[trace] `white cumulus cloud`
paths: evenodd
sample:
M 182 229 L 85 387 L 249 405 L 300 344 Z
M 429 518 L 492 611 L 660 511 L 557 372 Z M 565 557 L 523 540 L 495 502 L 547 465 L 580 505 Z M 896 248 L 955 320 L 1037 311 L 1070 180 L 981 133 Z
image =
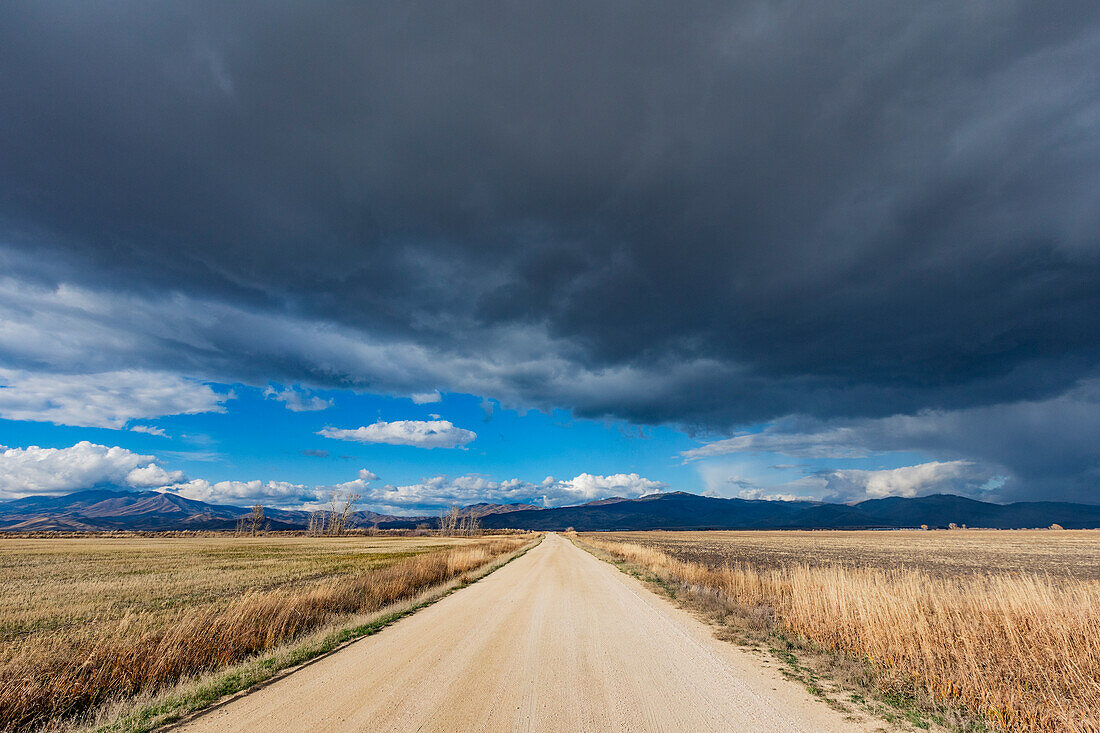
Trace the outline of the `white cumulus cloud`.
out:
M 892 496 L 913 497 L 937 493 L 947 493 L 973 495 L 977 493 L 994 478 L 987 468 L 966 460 L 936 461 L 890 469 L 872 470 L 845 469 L 823 472 L 819 475 L 825 482 L 826 495 L 831 499 L 848 501 Z
M 454 426 L 451 422 L 446 420 L 426 421 L 401 420 L 392 422 L 379 421 L 371 425 L 352 429 L 341 429 L 327 426 L 318 433 L 322 436 L 335 439 L 368 443 L 378 443 L 394 445 L 406 445 L 427 448 L 453 448 L 463 446 L 474 440 L 477 436 L 475 432 Z
M 98 486 L 111 486 L 133 489 L 151 488 L 182 480 L 183 472 L 166 470 L 157 464 L 155 456 L 138 454 L 120 447 L 110 447 L 83 441 L 67 448 L 43 448 L 36 446 L 21 448 L 7 448 L 0 452 L 0 498 L 11 499 L 34 494 L 62 494 Z
M 370 487 L 360 480 L 338 485 L 341 490 L 354 490 L 362 495 L 364 504 L 379 511 L 397 514 L 420 513 L 432 513 L 452 505 L 467 505 L 475 503 L 530 503 L 538 506 L 555 507 L 581 503 L 614 495 L 633 498 L 666 489 L 666 484 L 642 477 L 635 473 L 605 476 L 583 473 L 571 479 L 559 480 L 549 476 L 536 484 L 516 478 L 499 481 L 477 474 L 454 476 L 439 475 L 422 479 L 414 484 Z
M 416 404 L 428 404 L 440 402 L 442 400 L 442 396 L 438 390 L 425 393 L 415 393 L 410 396 L 411 400 Z
M 123 370 L 85 374 L 56 374 L 0 369 L 0 417 L 12 420 L 41 421 L 64 425 L 121 429 L 131 420 L 171 415 L 226 411 L 223 402 L 232 398 L 231 394 L 219 393 L 202 382 L 168 373 L 136 370 Z
M 994 467 L 966 460 L 932 461 L 914 465 L 880 469 L 828 469 L 816 471 L 783 483 L 768 483 L 762 474 L 751 480 L 731 476 L 727 483 L 739 487 L 738 497 L 748 499 L 811 500 L 848 503 L 893 496 L 908 498 L 939 493 L 957 494 L 987 500 L 996 500 L 996 493 L 1005 478 Z
M 353 480 L 335 485 L 332 489 L 345 493 L 355 493 L 361 496 L 369 495 L 373 490 L 369 485 L 372 482 L 377 481 L 379 477 L 374 473 L 366 469 L 361 469 L 358 473 L 358 478 Z
M 559 480 L 549 476 L 537 483 L 515 478 L 499 481 L 476 473 L 456 476 L 436 475 L 411 484 L 377 486 L 378 475 L 363 467 L 352 480 L 334 485 L 311 485 L 272 480 L 236 480 L 214 481 L 200 478 L 190 479 L 182 472 L 165 469 L 155 456 L 138 454 L 117 446 L 109 447 L 84 441 L 67 448 L 7 448 L 0 445 L 0 501 L 33 494 L 54 495 L 101 486 L 136 490 L 155 489 L 206 502 L 243 505 L 259 502 L 267 505 L 310 508 L 322 504 L 333 490 L 361 494 L 360 508 L 395 514 L 433 514 L 441 508 L 484 502 L 495 503 L 530 503 L 551 508 L 613 496 L 637 497 L 666 489 L 666 484 L 633 473 L 608 475 L 582 473 L 571 479 Z
M 314 502 L 321 496 L 319 488 L 279 481 L 270 481 L 264 482 L 260 480 L 211 482 L 204 479 L 195 479 L 190 481 L 164 486 L 164 490 L 172 492 L 188 498 L 210 503 L 245 504 L 256 502 L 281 505 Z
M 667 487 L 665 483 L 645 478 L 636 473 L 624 474 L 617 474 L 606 476 L 583 473 L 570 480 L 557 483 L 559 492 L 577 500 L 588 501 L 612 496 L 637 497 L 659 492 Z
M 135 468 L 128 473 L 125 479 L 125 484 L 133 488 L 155 488 L 184 479 L 183 471 L 169 471 L 154 463 Z

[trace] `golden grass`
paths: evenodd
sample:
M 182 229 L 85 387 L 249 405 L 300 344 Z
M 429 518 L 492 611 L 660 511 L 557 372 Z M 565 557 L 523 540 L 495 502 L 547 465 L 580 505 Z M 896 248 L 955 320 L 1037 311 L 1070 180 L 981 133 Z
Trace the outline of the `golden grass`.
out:
M 219 669 L 350 615 L 368 613 L 410 598 L 431 587 L 460 577 L 523 545 L 530 537 L 471 540 L 430 538 L 254 539 L 119 540 L 31 540 L 6 542 L 2 571 L 4 635 L 0 656 L 0 728 L 26 730 L 76 716 L 108 701 L 168 687 L 184 677 Z
M 746 563 L 758 568 L 789 565 L 799 563 L 815 566 L 875 567 L 883 569 L 916 569 L 935 575 L 954 577 L 961 575 L 1022 572 L 1078 579 L 1100 579 L 1100 530 L 1018 530 L 1008 531 L 971 529 L 964 531 L 668 531 L 600 533 L 603 538 L 655 547 L 681 560 L 711 565 Z
M 795 562 L 758 567 L 744 563 L 718 565 L 680 560 L 657 548 L 583 535 L 583 541 L 619 559 L 645 568 L 663 581 L 716 601 L 744 615 L 746 609 L 769 620 L 776 630 L 801 637 L 838 652 L 868 660 L 877 671 L 877 685 L 884 690 L 964 706 L 1006 730 L 1100 731 L 1100 581 L 1035 574 L 968 574 L 949 576 L 917 569 L 889 569 Z

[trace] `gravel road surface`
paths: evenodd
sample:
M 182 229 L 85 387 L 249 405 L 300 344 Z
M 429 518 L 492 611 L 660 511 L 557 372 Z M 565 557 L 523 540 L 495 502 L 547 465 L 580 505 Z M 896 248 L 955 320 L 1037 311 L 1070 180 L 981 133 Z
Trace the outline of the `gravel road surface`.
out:
M 641 583 L 578 548 L 561 536 L 550 534 L 537 548 L 474 584 L 374 635 L 363 639 L 276 682 L 193 719 L 181 728 L 187 731 L 620 731 L 854 731 L 880 728 L 835 711 L 793 682 L 788 682 L 763 657 L 714 638 L 711 628 L 646 589 Z

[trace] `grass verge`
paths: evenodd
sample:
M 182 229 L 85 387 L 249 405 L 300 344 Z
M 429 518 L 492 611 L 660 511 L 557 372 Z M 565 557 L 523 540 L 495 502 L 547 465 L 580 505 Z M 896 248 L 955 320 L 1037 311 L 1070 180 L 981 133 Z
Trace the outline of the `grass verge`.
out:
M 473 583 L 525 554 L 542 540 L 541 535 L 510 554 L 443 584 L 429 589 L 404 602 L 393 604 L 374 613 L 358 617 L 256 656 L 244 662 L 215 673 L 183 681 L 170 690 L 140 699 L 122 700 L 111 708 L 102 710 L 96 721 L 76 728 L 80 733 L 143 733 L 165 727 L 171 728 L 276 681 L 347 646 L 355 641 L 374 634 L 401 619 L 412 614 Z
M 0 729 L 7 731 L 88 729 L 90 723 L 107 730 L 148 730 L 332 650 L 352 640 L 374 632 L 441 594 L 473 580 L 532 543 L 527 537 L 467 541 L 459 545 L 371 560 L 356 570 L 354 563 L 344 572 L 306 583 L 290 583 L 247 591 L 231 599 L 198 600 L 149 611 L 131 611 L 96 623 L 68 626 L 53 634 L 33 632 L 4 647 L 0 659 Z M 110 587 L 112 565 L 101 582 Z
M 840 646 L 829 646 L 792 629 L 783 618 L 782 598 L 771 597 L 763 586 L 746 597 L 735 594 L 728 581 L 716 569 L 684 563 L 654 549 L 574 535 L 569 536 L 581 548 L 647 584 L 682 607 L 697 613 L 717 628 L 717 637 L 771 656 L 778 661 L 780 672 L 838 710 L 850 712 L 854 708 L 903 728 L 918 729 L 944 728 L 975 733 L 997 727 L 1018 730 L 1035 730 L 1033 725 L 997 726 L 995 721 L 953 700 L 926 694 L 905 674 L 894 668 L 883 668 L 866 655 L 854 654 Z M 1087 730 L 1052 721 L 1045 728 L 1051 730 Z M 752 572 L 740 567 L 739 572 Z

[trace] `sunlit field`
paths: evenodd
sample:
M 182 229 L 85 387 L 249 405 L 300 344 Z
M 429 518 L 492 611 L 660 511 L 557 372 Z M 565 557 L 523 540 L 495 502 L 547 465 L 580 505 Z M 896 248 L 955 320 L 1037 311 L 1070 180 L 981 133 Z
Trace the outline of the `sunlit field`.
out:
M 4 539 L 0 545 L 0 729 L 30 729 L 81 713 L 103 702 L 169 686 L 183 677 L 215 670 L 348 616 L 376 611 L 478 568 L 524 544 L 531 537 L 461 538 L 417 537 L 265 537 L 226 537 L 182 538 Z
M 1100 531 L 999 530 L 925 531 L 777 531 L 629 532 L 600 533 L 601 537 L 654 547 L 682 560 L 706 564 L 749 563 L 758 568 L 787 566 L 793 563 L 803 563 L 813 566 L 873 567 L 883 569 L 917 569 L 935 575 L 952 576 L 978 574 L 1027 572 L 1068 578 L 1100 580 Z
M 580 541 L 651 573 L 686 602 L 718 613 L 726 624 L 769 638 L 802 640 L 867 666 L 875 689 L 928 710 L 962 708 L 996 728 L 1008 730 L 1100 730 L 1100 580 L 1096 579 L 1100 542 L 1099 531 L 964 531 L 932 532 L 648 532 L 583 534 Z

